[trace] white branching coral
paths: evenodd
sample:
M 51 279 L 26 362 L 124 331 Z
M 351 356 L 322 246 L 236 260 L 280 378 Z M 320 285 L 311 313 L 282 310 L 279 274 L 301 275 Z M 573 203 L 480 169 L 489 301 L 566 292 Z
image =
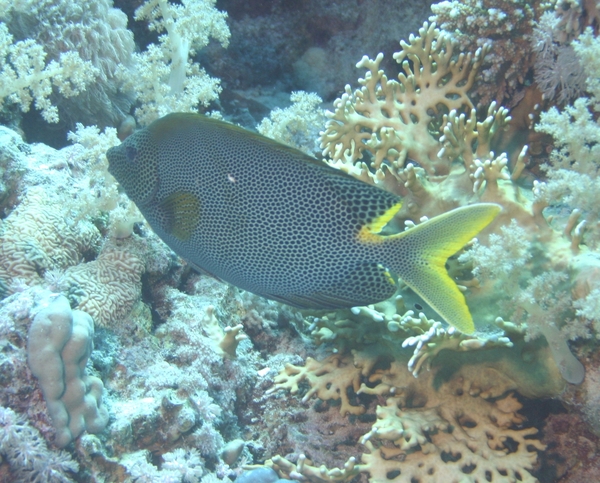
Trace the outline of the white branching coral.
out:
M 521 272 L 532 256 L 531 252 L 532 246 L 526 231 L 517 224 L 516 220 L 512 220 L 510 224 L 500 228 L 500 233 L 490 234 L 488 245 L 483 245 L 476 241 L 472 244 L 469 250 L 460 255 L 459 261 L 465 263 L 473 263 L 473 275 L 478 278 L 481 283 L 489 280 L 502 280 L 502 284 L 506 284 L 507 279 L 513 283 L 517 283 Z M 513 290 L 518 290 L 518 284 Z
M 159 38 L 159 44 L 150 44 L 145 52 L 135 55 L 135 70 L 134 74 L 127 72 L 123 73 L 127 86 L 136 92 L 141 105 L 136 111 L 136 118 L 140 124 L 145 125 L 170 112 L 183 111 L 197 111 L 197 105 L 206 106 L 217 97 L 221 90 L 218 79 L 212 78 L 196 63 L 191 60 L 195 52 L 208 44 L 210 38 L 216 39 L 225 48 L 228 44 L 230 33 L 225 21 L 227 14 L 214 8 L 215 0 L 183 0 L 180 5 L 171 4 L 166 0 L 149 0 L 135 11 L 135 20 L 148 20 L 150 29 L 162 34 Z
M 318 150 L 314 140 L 318 134 L 318 130 L 325 120 L 325 113 L 320 107 L 322 100 L 317 94 L 301 91 L 291 93 L 290 99 L 293 105 L 285 109 L 275 108 L 268 118 L 264 118 L 257 127 L 257 131 L 263 135 L 301 150 L 313 156 Z
M 64 52 L 57 61 L 46 62 L 46 53 L 43 47 L 30 39 L 13 43 L 13 37 L 9 32 L 5 24 L 0 22 L 0 76 L 2 80 L 0 87 L 0 107 L 7 101 L 13 104 L 17 104 L 23 112 L 28 112 L 32 103 L 46 121 L 52 123 L 57 123 L 59 119 L 57 107 L 51 103 L 50 97 L 55 87 L 63 97 L 71 97 L 79 94 L 95 79 L 99 72 L 90 62 L 84 62 L 76 52 L 70 51 Z
M 578 210 L 580 229 L 584 231 L 583 240 L 593 248 L 600 243 L 600 162 L 600 125 L 596 119 L 596 114 L 600 109 L 600 84 L 598 80 L 600 69 L 598 58 L 600 51 L 600 40 L 588 30 L 574 43 L 575 52 L 582 62 L 588 79 L 587 88 L 593 96 L 579 98 L 560 112 L 555 106 L 543 113 L 537 130 L 551 135 L 555 141 L 555 148 L 551 155 L 547 167 L 548 180 L 544 187 L 536 192 L 538 199 L 547 204 L 561 203 L 567 205 L 572 210 Z
M 93 123 L 104 126 L 118 125 L 130 110 L 133 99 L 131 93 L 123 91 L 116 75 L 117 67 L 130 68 L 135 45 L 133 32 L 127 29 L 127 15 L 118 8 L 113 8 L 113 0 L 79 0 L 75 2 L 68 0 L 20 0 L 9 3 L 6 8 L 0 8 L 0 20 L 5 20 L 10 32 L 17 39 L 31 39 L 44 47 L 48 60 L 58 61 L 63 52 L 74 52 L 97 69 L 97 76 L 77 98 L 60 99 L 59 108 L 61 118 L 69 124 L 76 120 L 89 124 Z

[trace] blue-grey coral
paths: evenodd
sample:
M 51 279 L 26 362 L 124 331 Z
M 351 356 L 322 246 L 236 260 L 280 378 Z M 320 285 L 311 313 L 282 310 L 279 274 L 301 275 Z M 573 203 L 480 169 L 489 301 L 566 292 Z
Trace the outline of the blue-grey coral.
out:
M 56 431 L 55 444 L 60 447 L 64 447 L 86 430 L 92 433 L 101 432 L 108 422 L 108 413 L 106 407 L 102 405 L 103 384 L 100 379 L 86 373 L 86 365 L 93 348 L 94 323 L 90 315 L 78 310 L 72 311 L 66 296 L 57 296 L 43 302 L 46 306 L 36 314 L 29 329 L 27 348 L 29 367 L 38 380 L 47 405 L 48 411 Z

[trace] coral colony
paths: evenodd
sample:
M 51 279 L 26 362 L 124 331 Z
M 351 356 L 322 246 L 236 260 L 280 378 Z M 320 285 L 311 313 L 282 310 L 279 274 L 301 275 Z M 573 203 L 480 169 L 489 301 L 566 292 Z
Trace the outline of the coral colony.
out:
M 218 11 L 213 0 L 148 0 L 135 9 L 117 0 L 0 0 L 0 482 L 93 482 L 270 483 L 276 481 L 402 483 L 516 482 L 567 483 L 600 481 L 600 348 L 600 74 L 599 5 L 593 0 L 487 0 L 443 1 L 426 7 L 417 2 L 302 2 L 302 9 L 285 2 L 223 1 Z M 376 304 L 335 310 L 302 310 L 249 293 L 195 270 L 157 236 L 108 170 L 106 151 L 159 118 L 173 112 L 198 112 L 248 128 L 323 160 L 332 167 L 400 197 L 403 204 L 382 235 L 413 230 L 428 219 L 480 202 L 499 204 L 501 213 L 463 249 L 446 260 L 446 270 L 465 296 L 476 330 L 468 335 L 450 326 L 399 280 L 397 294 Z M 398 42 L 395 53 L 377 53 Z

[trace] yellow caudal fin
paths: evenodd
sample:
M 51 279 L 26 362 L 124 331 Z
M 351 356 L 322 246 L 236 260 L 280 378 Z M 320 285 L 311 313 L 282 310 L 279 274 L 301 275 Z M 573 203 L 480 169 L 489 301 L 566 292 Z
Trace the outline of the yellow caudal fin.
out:
M 494 219 L 501 210 L 499 205 L 488 203 L 482 203 L 458 208 L 433 218 L 405 232 L 387 238 L 399 252 L 391 257 L 398 261 L 389 267 L 447 322 L 465 334 L 473 333 L 475 329 L 472 317 L 466 304 L 465 298 L 447 272 L 445 266 L 447 259 L 457 252 Z

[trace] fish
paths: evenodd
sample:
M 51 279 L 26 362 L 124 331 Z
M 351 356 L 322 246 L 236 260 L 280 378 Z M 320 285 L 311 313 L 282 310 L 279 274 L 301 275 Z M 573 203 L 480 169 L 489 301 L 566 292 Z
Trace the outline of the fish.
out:
M 445 268 L 446 260 L 461 249 L 499 213 L 502 207 L 493 203 L 479 203 L 457 208 L 398 233 L 382 234 L 384 228 L 400 210 L 403 200 L 394 194 L 361 181 L 298 150 L 237 126 L 195 113 L 171 113 L 133 133 L 120 144 L 107 150 L 108 169 L 128 196 L 137 206 L 155 233 L 176 253 L 194 268 L 252 293 L 303 309 L 336 309 L 373 304 L 390 298 L 397 293 L 400 280 L 415 292 L 450 325 L 465 333 L 474 333 L 475 326 L 464 296 Z

